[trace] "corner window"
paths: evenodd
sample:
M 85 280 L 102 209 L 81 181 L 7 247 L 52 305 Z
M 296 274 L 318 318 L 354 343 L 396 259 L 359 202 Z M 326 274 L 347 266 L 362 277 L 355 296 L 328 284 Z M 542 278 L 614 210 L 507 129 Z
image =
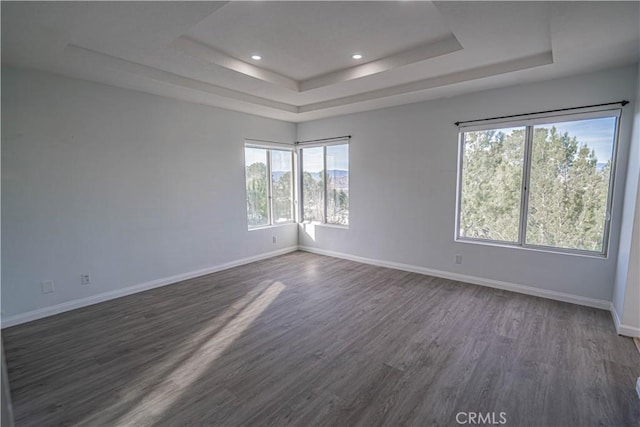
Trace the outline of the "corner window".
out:
M 304 221 L 308 221 L 345 226 L 349 225 L 349 144 L 338 144 L 317 146 L 306 148 L 301 148 L 301 166 L 302 216 Z
M 460 144 L 456 239 L 503 243 L 527 247 L 550 248 L 554 250 L 602 254 L 607 252 L 613 179 L 614 157 L 620 109 L 532 119 L 515 122 L 469 127 L 461 127 L 459 137 Z
M 259 147 L 245 144 L 245 168 L 246 186 L 247 220 L 249 229 L 266 226 L 294 222 L 293 197 L 294 186 L 293 175 L 293 150 Z

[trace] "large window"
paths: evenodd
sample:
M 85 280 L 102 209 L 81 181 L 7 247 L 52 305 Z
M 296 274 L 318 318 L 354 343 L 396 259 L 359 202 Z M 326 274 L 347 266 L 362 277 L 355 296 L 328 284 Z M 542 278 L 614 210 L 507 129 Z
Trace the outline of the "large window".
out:
M 301 149 L 302 179 L 301 185 L 302 189 L 302 215 L 304 221 L 308 221 L 347 226 L 349 222 L 349 145 L 343 143 L 331 145 L 318 146 Z
M 292 222 L 294 218 L 293 213 L 293 150 L 267 148 L 245 145 L 245 165 L 248 227 L 252 228 Z
M 619 109 L 532 119 L 516 122 L 460 128 L 460 149 L 457 224 L 456 237 L 461 240 L 472 240 L 569 251 L 606 254 L 611 203 L 612 175 L 619 114 Z

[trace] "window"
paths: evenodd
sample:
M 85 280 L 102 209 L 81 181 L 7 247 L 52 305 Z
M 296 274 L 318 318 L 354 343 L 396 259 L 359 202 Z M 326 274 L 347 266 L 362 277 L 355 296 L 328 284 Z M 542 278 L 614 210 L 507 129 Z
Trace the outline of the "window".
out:
M 552 117 L 539 117 L 522 121 L 480 126 L 461 126 L 456 236 L 460 240 L 470 240 L 501 243 L 529 247 L 551 248 L 555 250 L 606 254 L 608 237 L 615 147 L 620 110 L 601 111 Z
M 245 145 L 245 165 L 248 227 L 252 228 L 293 222 L 293 150 L 269 148 Z
M 270 150 L 271 158 L 271 169 L 272 201 L 273 221 L 275 224 L 293 222 L 293 153 L 289 151 L 277 150 Z
M 302 177 L 302 212 L 303 220 L 331 224 L 347 226 L 349 222 L 349 144 L 339 144 L 318 146 L 301 149 Z

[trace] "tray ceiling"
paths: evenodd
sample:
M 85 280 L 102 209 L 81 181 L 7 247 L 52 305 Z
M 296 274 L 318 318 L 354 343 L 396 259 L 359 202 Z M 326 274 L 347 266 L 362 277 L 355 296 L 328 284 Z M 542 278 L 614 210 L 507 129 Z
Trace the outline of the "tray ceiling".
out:
M 2 2 L 2 66 L 34 68 L 136 90 L 296 122 L 532 81 L 552 78 L 638 62 L 640 4 L 632 2 L 261 2 Z M 354 53 L 362 54 L 362 59 L 352 59 Z M 257 54 L 263 58 L 258 61 L 250 57 Z

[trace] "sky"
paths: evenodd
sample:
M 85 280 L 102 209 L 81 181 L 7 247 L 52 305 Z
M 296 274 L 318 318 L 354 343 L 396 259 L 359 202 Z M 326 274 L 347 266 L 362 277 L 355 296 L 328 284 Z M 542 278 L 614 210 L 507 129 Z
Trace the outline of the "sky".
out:
M 272 150 L 272 160 L 271 164 L 272 172 L 284 172 L 291 171 L 291 152 L 282 150 Z M 266 150 L 264 149 L 247 147 L 245 150 L 245 160 L 247 166 L 255 163 L 262 163 L 266 165 Z
M 327 146 L 327 170 L 349 170 L 348 148 L 348 144 L 336 145 Z M 313 173 L 318 172 L 324 169 L 323 164 L 323 151 L 322 147 L 315 147 L 303 149 L 303 167 L 305 171 Z
M 348 170 L 348 144 L 338 145 L 327 146 L 327 170 Z M 314 147 L 303 149 L 304 170 L 308 172 L 318 172 L 324 169 L 323 162 L 323 147 Z M 279 150 L 272 150 L 272 172 L 285 172 L 291 170 L 291 160 L 290 152 Z M 262 163 L 266 164 L 266 149 L 246 147 L 245 150 L 245 161 L 247 165 L 258 163 Z
M 615 127 L 616 117 L 601 118 L 568 122 L 563 122 L 554 124 L 559 133 L 563 134 L 567 132 L 572 136 L 576 136 L 580 146 L 586 143 L 589 148 L 594 150 L 599 163 L 605 163 L 611 158 L 615 131 Z M 544 127 L 551 127 L 545 123 Z
M 264 163 L 266 166 L 266 150 L 263 149 L 251 148 L 246 147 L 245 150 L 245 162 L 247 166 L 251 165 L 255 163 Z
M 590 148 L 594 150 L 599 163 L 606 163 L 612 156 L 613 145 L 616 127 L 616 117 L 604 117 L 593 119 L 553 123 L 547 123 L 533 126 L 548 128 L 555 126 L 559 134 L 563 134 L 566 132 L 571 136 L 577 137 L 579 147 L 585 144 Z M 516 127 L 514 128 L 500 128 L 501 131 L 507 134 L 517 129 L 522 129 L 525 127 Z

